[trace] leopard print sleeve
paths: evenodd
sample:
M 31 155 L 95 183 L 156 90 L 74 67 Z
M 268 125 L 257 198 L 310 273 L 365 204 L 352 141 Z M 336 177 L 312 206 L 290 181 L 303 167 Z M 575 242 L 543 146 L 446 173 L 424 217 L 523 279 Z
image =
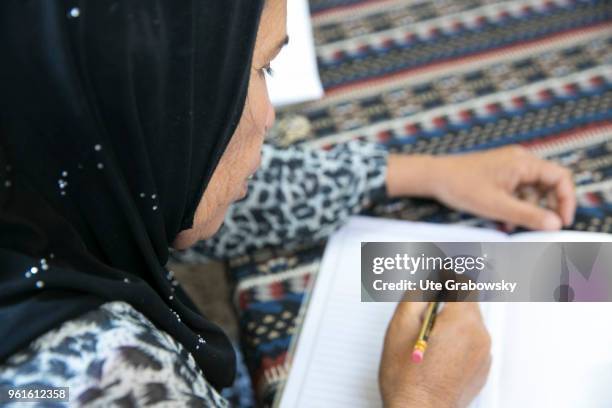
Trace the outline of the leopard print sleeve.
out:
M 179 343 L 168 334 L 158 329 L 143 315 L 125 302 L 109 302 L 99 308 L 67 322 L 36 339 L 28 347 L 12 356 L 0 366 L 0 389 L 15 388 L 31 388 L 68 387 L 70 403 L 45 404 L 41 403 L 35 406 L 108 407 L 162 406 L 193 407 L 227 407 L 228 403 L 206 380 L 204 375 L 191 354 Z M 0 396 L 0 407 L 22 407 L 24 403 L 16 402 L 10 404 Z
M 387 152 L 382 146 L 371 143 L 354 141 L 334 147 L 330 150 L 317 150 L 304 147 L 292 147 L 284 149 L 265 144 L 262 154 L 262 165 L 251 181 L 248 196 L 231 207 L 221 229 L 212 239 L 201 242 L 191 250 L 174 254 L 175 260 L 194 263 L 209 258 L 228 258 L 244 254 L 263 247 L 281 245 L 285 247 L 324 239 L 345 223 L 349 216 L 361 212 L 372 202 L 386 196 L 385 180 Z

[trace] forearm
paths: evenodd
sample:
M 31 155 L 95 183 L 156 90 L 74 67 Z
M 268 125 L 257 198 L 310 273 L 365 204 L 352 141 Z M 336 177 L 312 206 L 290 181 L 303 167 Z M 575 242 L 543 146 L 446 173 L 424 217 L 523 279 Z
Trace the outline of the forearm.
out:
M 387 194 L 391 197 L 402 197 L 400 196 L 414 197 L 433 198 L 438 183 L 437 176 L 438 159 L 433 156 L 416 154 L 412 155 L 389 154 L 386 177 Z

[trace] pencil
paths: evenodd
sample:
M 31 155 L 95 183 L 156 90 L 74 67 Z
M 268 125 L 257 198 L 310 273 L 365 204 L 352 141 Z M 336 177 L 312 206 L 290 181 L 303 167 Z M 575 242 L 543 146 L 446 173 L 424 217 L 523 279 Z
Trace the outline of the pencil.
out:
M 412 356 L 412 361 L 415 363 L 419 363 L 423 360 L 425 352 L 427 348 L 427 343 L 437 315 L 438 310 L 439 302 L 429 302 L 424 319 L 419 335 L 413 349 Z

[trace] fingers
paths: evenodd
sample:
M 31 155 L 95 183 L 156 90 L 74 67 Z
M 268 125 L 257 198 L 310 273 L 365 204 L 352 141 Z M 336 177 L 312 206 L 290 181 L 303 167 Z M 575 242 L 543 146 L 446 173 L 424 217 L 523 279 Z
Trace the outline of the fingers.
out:
M 576 208 L 576 201 L 573 178 L 569 170 L 552 162 L 539 159 L 534 157 L 532 160 L 531 170 L 526 175 L 527 180 L 522 180 L 529 183 L 536 183 L 547 189 L 554 191 L 556 205 L 556 211 L 561 219 L 563 224 L 567 226 L 572 224 Z
M 458 315 L 464 317 L 468 315 L 477 318 L 478 320 L 482 320 L 482 316 L 480 307 L 478 302 L 449 302 L 445 303 L 443 307 L 439 313 L 440 317 L 443 314 L 451 318 Z
M 428 302 L 400 302 L 397 307 L 393 319 L 398 320 L 401 324 L 410 325 L 420 325 L 424 314 L 428 304 Z
M 557 210 L 563 221 L 564 225 L 569 225 L 572 223 L 576 207 L 576 202 L 573 179 L 570 172 L 566 169 L 554 163 L 542 160 L 538 160 L 538 164 L 536 168 L 539 183 L 544 186 L 549 188 L 556 193 Z
M 420 329 L 427 306 L 429 302 L 400 302 L 397 307 L 393 318 L 394 322 L 402 326 L 411 326 Z M 443 315 L 451 319 L 455 316 L 459 316 L 463 317 L 470 316 L 482 320 L 481 310 L 478 302 L 448 302 L 443 305 L 438 313 L 439 316 Z
M 511 224 L 520 225 L 529 229 L 542 230 L 557 230 L 561 228 L 563 223 L 561 218 L 556 212 L 542 208 L 535 204 L 517 198 L 509 194 L 497 193 L 491 201 L 492 214 L 492 218 L 501 219 Z
M 428 304 L 427 302 L 399 302 L 387 330 L 386 341 L 396 342 L 398 341 L 404 343 L 404 348 L 410 348 L 412 343 L 417 336 L 422 324 L 422 319 Z
M 516 191 L 514 195 L 520 199 L 529 203 L 534 204 L 539 204 L 540 200 L 540 194 L 532 185 L 526 185 L 528 186 L 521 187 Z M 504 231 L 508 233 L 513 232 L 517 226 L 511 223 L 505 221 L 504 226 L 505 226 Z M 548 208 L 554 208 L 549 206 Z

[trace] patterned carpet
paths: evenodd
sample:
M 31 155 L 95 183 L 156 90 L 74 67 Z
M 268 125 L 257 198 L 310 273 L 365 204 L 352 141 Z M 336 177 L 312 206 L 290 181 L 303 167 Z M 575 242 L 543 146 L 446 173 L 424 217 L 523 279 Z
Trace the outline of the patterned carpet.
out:
M 356 0 L 310 0 L 320 74 L 327 94 L 323 100 L 290 107 L 279 112 L 274 141 L 280 145 L 297 143 L 324 148 L 356 138 L 379 142 L 398 152 L 457 153 L 519 143 L 529 147 L 539 155 L 559 162 L 573 169 L 579 202 L 576 220 L 571 229 L 612 232 L 612 2 L 592 0 L 517 0 L 511 1 L 477 0 L 456 1 Z M 299 321 L 297 316 L 309 282 L 317 270 L 325 243 L 289 252 L 273 248 L 232 260 L 231 273 L 236 282 L 236 304 L 239 311 L 242 345 L 258 397 L 268 406 L 288 372 L 287 351 Z M 426 200 L 402 199 L 377 204 L 370 213 L 383 217 L 446 223 L 460 223 L 499 229 L 498 225 Z

